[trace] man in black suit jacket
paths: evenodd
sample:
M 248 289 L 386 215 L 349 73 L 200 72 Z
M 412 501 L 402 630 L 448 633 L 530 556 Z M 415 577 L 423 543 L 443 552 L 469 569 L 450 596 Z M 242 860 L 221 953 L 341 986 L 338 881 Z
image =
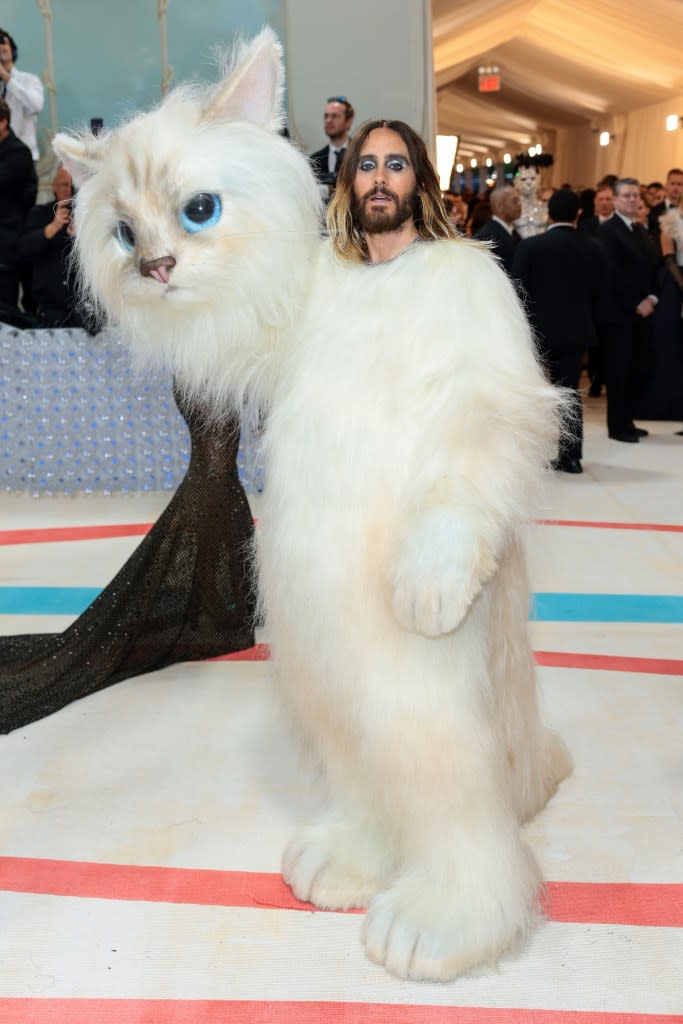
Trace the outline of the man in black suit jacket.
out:
M 611 185 L 599 185 L 595 193 L 594 204 L 594 215 L 578 221 L 577 227 L 580 232 L 593 236 L 597 235 L 600 226 L 613 215 L 614 209 L 614 191 Z
M 329 140 L 326 146 L 310 155 L 309 159 L 316 178 L 323 186 L 327 186 L 329 196 L 334 190 L 338 171 L 347 148 L 354 115 L 354 109 L 346 97 L 342 96 L 328 97 L 324 113 L 324 130 Z
M 37 304 L 36 315 L 37 327 L 84 327 L 83 319 L 76 309 L 76 289 L 71 257 L 72 247 L 71 202 L 73 195 L 72 177 L 64 167 L 59 167 L 53 180 L 54 200 L 34 206 L 27 216 L 20 240 L 20 252 L 32 269 L 33 294 Z
M 510 275 L 515 250 L 520 240 L 520 236 L 514 227 L 514 222 L 521 216 L 521 203 L 518 192 L 511 186 L 505 186 L 494 189 L 491 193 L 489 198 L 492 215 L 488 222 L 474 234 L 475 239 L 492 243 L 492 251 L 499 257 L 506 272 Z
M 648 230 L 654 240 L 658 253 L 660 249 L 660 233 L 659 217 L 670 209 L 677 209 L 683 192 L 683 170 L 674 167 L 668 172 L 665 185 L 666 191 L 666 197 L 662 202 L 651 208 L 648 217 Z
M 606 222 L 614 213 L 614 188 L 610 182 L 606 181 L 597 185 L 594 201 L 594 215 L 578 221 L 577 228 L 580 232 L 595 238 L 602 224 Z M 588 373 L 590 381 L 589 394 L 593 397 L 599 397 L 604 383 L 604 373 L 600 334 L 598 334 L 597 344 L 588 350 Z
M 10 126 L 11 118 L 10 108 L 4 99 L 0 99 L 0 304 L 3 308 L 16 311 L 17 307 L 19 283 L 19 237 L 27 213 L 35 201 L 37 190 L 37 177 L 30 149 L 15 136 Z
M 582 473 L 583 412 L 579 384 L 584 351 L 596 343 L 596 325 L 599 318 L 599 305 L 603 296 L 606 269 L 604 254 L 596 242 L 576 230 L 580 198 L 570 189 L 558 189 L 548 200 L 549 227 L 546 232 L 521 241 L 516 250 L 512 266 L 512 274 L 523 297 L 542 357 L 552 382 L 573 390 L 572 421 L 566 436 L 561 439 L 559 454 L 552 467 L 571 473 Z
M 615 215 L 600 227 L 597 238 L 605 249 L 608 260 L 608 297 L 604 326 L 601 332 L 607 391 L 607 422 L 609 438 L 633 444 L 648 432 L 634 425 L 633 416 L 637 397 L 651 355 L 650 318 L 657 303 L 657 253 L 646 229 L 635 221 L 640 194 L 638 181 L 634 178 L 622 178 L 615 184 Z

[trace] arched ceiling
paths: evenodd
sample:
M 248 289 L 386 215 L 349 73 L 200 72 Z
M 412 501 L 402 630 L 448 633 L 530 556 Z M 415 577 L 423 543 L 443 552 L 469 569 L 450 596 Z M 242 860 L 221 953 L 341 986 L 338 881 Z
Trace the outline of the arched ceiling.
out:
M 562 127 L 588 124 L 597 129 L 606 126 L 608 118 L 683 94 L 683 0 L 432 0 L 433 43 L 439 132 L 460 135 L 459 157 L 478 156 L 508 149 L 516 152 L 540 141 L 550 132 Z M 480 65 L 500 67 L 501 92 L 483 94 L 478 93 L 478 69 Z

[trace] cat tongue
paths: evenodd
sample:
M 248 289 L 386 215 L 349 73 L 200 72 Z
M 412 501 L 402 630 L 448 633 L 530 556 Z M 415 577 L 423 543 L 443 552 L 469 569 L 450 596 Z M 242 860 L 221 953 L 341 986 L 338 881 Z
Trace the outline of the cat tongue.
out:
M 164 266 L 160 266 L 150 270 L 150 276 L 151 276 L 160 283 L 164 284 L 168 284 L 170 277 L 168 268 Z

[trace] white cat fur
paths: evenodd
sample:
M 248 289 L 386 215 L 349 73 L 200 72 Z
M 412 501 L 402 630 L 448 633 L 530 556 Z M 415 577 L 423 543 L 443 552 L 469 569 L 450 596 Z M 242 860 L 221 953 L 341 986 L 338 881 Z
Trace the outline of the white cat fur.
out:
M 107 140 L 112 157 L 97 172 L 115 191 L 135 138 L 153 139 L 150 181 L 158 158 L 180 164 L 172 179 L 189 175 L 195 189 L 239 181 L 247 168 L 271 160 L 268 173 L 284 222 L 264 223 L 261 194 L 245 189 L 234 198 L 234 217 L 255 249 L 262 235 L 264 251 L 224 267 L 212 262 L 213 285 L 202 293 L 213 307 L 192 326 L 193 303 L 180 308 L 146 293 L 163 288 L 157 282 L 127 280 L 133 275 L 112 249 L 115 268 L 99 277 L 97 245 L 112 248 L 94 188 L 79 202 L 78 227 L 87 279 L 100 299 L 143 345 L 151 342 L 194 390 L 204 378 L 220 381 L 216 393 L 242 395 L 255 381 L 254 365 L 268 364 L 271 407 L 266 433 L 268 480 L 259 535 L 261 584 L 279 689 L 325 780 L 326 809 L 320 820 L 300 833 L 284 852 L 283 875 L 297 895 L 322 907 L 369 906 L 363 937 L 369 957 L 403 978 L 446 980 L 513 949 L 536 918 L 540 874 L 519 825 L 542 807 L 572 766 L 561 740 L 541 726 L 527 629 L 528 593 L 523 548 L 524 526 L 533 515 L 544 464 L 556 451 L 558 397 L 539 370 L 524 315 L 505 275 L 485 251 L 466 241 L 422 242 L 384 266 L 340 265 L 324 243 L 310 269 L 311 184 L 297 154 L 245 124 L 220 123 L 211 131 L 234 142 L 241 174 L 234 174 L 232 148 L 217 141 L 203 151 L 197 176 L 194 136 L 163 125 L 187 99 L 183 93 Z M 280 310 L 278 285 L 296 273 L 294 301 L 277 326 L 296 316 L 293 330 L 274 344 L 266 309 Z M 259 326 L 234 305 L 258 295 Z M 280 58 L 260 36 L 243 58 L 259 64 L 258 47 Z M 309 298 L 303 309 L 296 290 L 307 276 Z M 124 280 L 124 310 L 114 278 L 123 268 Z M 191 360 L 183 349 L 183 334 L 194 339 Z M 146 225 L 149 215 L 141 203 L 134 207 Z M 220 155 L 218 171 L 207 163 L 214 153 Z M 227 329 L 233 316 L 245 330 Z M 276 237 L 285 223 L 288 244 Z
M 156 110 L 139 115 L 109 134 L 56 135 L 53 147 L 79 186 L 75 211 L 77 257 L 84 295 L 119 328 L 141 362 L 169 365 L 187 390 L 223 411 L 229 403 L 241 405 L 244 390 L 258 388 L 259 376 L 273 366 L 272 356 L 281 333 L 295 324 L 319 235 L 319 194 L 306 159 L 285 139 L 275 134 L 282 122 L 282 48 L 269 28 L 249 44 L 237 43 L 217 88 L 184 85 L 172 91 Z M 217 193 L 222 197 L 223 215 L 215 230 L 187 234 L 177 218 L 184 203 L 200 192 Z M 167 289 L 139 273 L 138 262 L 171 254 L 177 261 Z M 133 254 L 123 250 L 113 232 L 121 219 L 134 226 L 138 243 Z
M 284 876 L 298 896 L 324 907 L 369 905 L 364 936 L 368 955 L 402 977 L 443 980 L 501 956 L 525 932 L 535 916 L 539 874 L 518 825 L 541 808 L 571 767 L 562 742 L 541 727 L 527 629 L 528 593 L 521 535 L 533 509 L 545 462 L 555 450 L 557 397 L 538 369 L 524 316 L 504 274 L 487 254 L 468 242 L 423 242 L 385 266 L 340 266 L 326 247 L 320 255 L 309 307 L 276 385 L 266 437 L 268 477 L 259 542 L 262 586 L 278 683 L 327 776 L 329 809 L 323 820 L 297 837 L 284 856 Z
M 678 209 L 670 209 L 659 217 L 659 222 L 662 233 L 673 239 L 678 247 L 683 248 L 683 217 Z

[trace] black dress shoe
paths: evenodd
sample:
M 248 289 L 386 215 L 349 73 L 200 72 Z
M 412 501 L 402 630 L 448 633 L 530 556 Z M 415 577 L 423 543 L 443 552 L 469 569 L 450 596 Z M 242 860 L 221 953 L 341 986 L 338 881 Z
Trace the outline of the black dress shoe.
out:
M 618 441 L 628 443 L 639 443 L 639 435 L 634 431 L 624 431 L 626 432 L 613 433 L 609 433 L 609 438 Z
M 551 467 L 553 470 L 560 471 L 572 474 L 581 474 L 583 470 L 580 460 L 574 458 L 564 457 L 551 461 Z
M 643 428 L 639 428 L 634 426 L 633 430 L 635 434 L 639 437 L 645 437 L 649 436 L 649 431 Z
M 675 432 L 675 436 L 683 436 L 683 430 Z

